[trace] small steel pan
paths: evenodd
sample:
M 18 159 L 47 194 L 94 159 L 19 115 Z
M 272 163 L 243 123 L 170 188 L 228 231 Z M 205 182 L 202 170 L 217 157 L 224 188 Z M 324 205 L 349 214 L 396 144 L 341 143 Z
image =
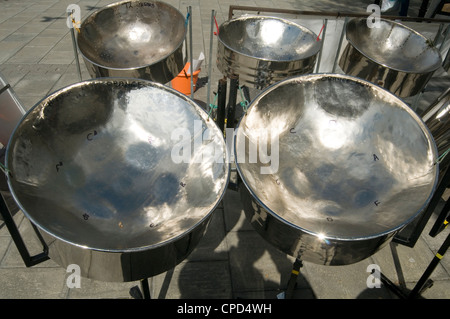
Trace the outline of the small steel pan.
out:
M 153 82 L 134 79 L 103 78 L 78 83 L 55 92 L 34 106 L 17 126 L 9 143 L 6 156 L 6 164 L 9 171 L 8 185 L 15 199 L 27 217 L 42 230 L 49 247 L 49 256 L 63 267 L 72 264 L 80 265 L 82 276 L 105 281 L 131 281 L 153 276 L 172 268 L 189 254 L 203 236 L 212 213 L 226 191 L 229 175 L 229 167 L 224 139 L 219 129 L 203 110 L 189 98 L 174 90 Z
M 368 27 L 366 19 L 352 19 L 347 23 L 346 32 L 348 43 L 341 57 L 339 65 L 346 74 L 356 76 L 382 86 L 400 97 L 406 97 L 418 94 L 425 86 L 434 73 L 442 64 L 442 59 L 438 49 L 425 37 L 412 29 L 396 22 L 380 19 L 379 27 Z
M 239 123 L 234 146 L 237 169 L 245 186 L 240 188 L 247 218 L 260 234 L 281 251 L 304 260 L 326 265 L 341 265 L 354 263 L 372 255 L 400 230 L 414 219 L 426 206 L 435 190 L 438 174 L 436 145 L 425 124 L 405 103 L 387 91 L 366 81 L 349 76 L 320 74 L 302 76 L 282 81 L 268 88 L 253 100 L 246 114 Z
M 322 45 L 321 41 L 317 41 L 317 35 L 305 27 L 281 18 L 257 16 L 244 16 L 227 21 L 220 26 L 219 31 L 217 64 L 220 71 L 226 76 L 239 75 L 239 82 L 258 89 L 265 88 L 269 85 L 289 77 L 313 72 L 317 55 Z
M 178 10 L 166 3 L 157 1 L 122 1 L 107 6 L 95 12 L 85 19 L 81 25 L 77 40 L 78 46 L 90 75 L 94 78 L 99 77 L 129 77 L 150 80 L 160 83 L 167 83 L 177 76 L 184 66 L 185 62 L 183 58 L 183 44 L 186 34 L 185 18 Z

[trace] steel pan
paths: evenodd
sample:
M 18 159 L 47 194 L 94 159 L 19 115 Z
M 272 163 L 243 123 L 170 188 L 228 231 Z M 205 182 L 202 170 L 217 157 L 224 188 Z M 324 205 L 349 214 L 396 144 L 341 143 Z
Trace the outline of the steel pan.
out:
M 245 186 L 240 189 L 246 215 L 253 226 L 266 240 L 285 253 L 315 263 L 327 265 L 342 265 L 354 263 L 370 256 L 387 243 L 389 239 L 409 223 L 424 209 L 431 198 L 436 186 L 438 171 L 436 163 L 437 151 L 432 136 L 423 122 L 405 103 L 387 91 L 369 82 L 345 75 L 317 74 L 301 76 L 282 81 L 268 88 L 252 101 L 247 113 L 238 124 L 234 148 L 237 169 Z
M 145 79 L 161 83 L 167 83 L 177 76 L 184 66 L 185 62 L 183 55 L 183 44 L 186 34 L 185 18 L 179 11 L 167 3 L 156 1 L 122 1 L 107 6 L 93 13 L 82 22 L 77 39 L 78 46 L 90 75 L 94 78 L 99 77 L 128 77 Z
M 356 76 L 384 87 L 399 97 L 406 97 L 418 94 L 425 86 L 435 71 L 443 64 L 439 51 L 430 40 L 412 29 L 396 22 L 380 19 L 379 27 L 368 28 L 366 19 L 352 19 L 347 23 L 346 32 L 348 43 L 340 59 L 339 65 L 346 74 Z
M 219 29 L 217 63 L 219 70 L 226 76 L 239 75 L 239 82 L 254 88 L 261 89 L 288 77 L 309 73 L 313 71 L 318 53 L 322 45 L 321 41 L 317 41 L 317 35 L 305 27 L 281 18 L 257 16 L 244 16 L 227 21 L 221 25 Z
M 220 201 L 227 187 L 229 170 L 226 159 L 227 153 L 223 136 L 215 124 L 199 106 L 181 93 L 157 83 L 134 79 L 103 78 L 78 83 L 53 93 L 34 106 L 17 126 L 7 147 L 6 164 L 9 171 L 8 186 L 25 215 L 42 230 L 49 248 L 49 256 L 63 267 L 72 264 L 80 265 L 82 276 L 105 281 L 131 281 L 149 277 L 172 268 L 189 254 L 203 236 L 212 213 Z M 185 157 L 178 159 L 179 154 Z

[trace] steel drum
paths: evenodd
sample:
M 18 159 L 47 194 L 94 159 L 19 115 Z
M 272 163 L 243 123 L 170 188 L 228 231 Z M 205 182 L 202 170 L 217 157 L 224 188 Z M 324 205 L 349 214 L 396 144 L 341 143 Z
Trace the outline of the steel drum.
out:
M 239 82 L 254 88 L 261 89 L 288 77 L 309 73 L 313 71 L 318 53 L 322 45 L 321 41 L 317 41 L 317 35 L 305 27 L 281 18 L 258 16 L 244 16 L 227 21 L 221 25 L 219 29 L 217 61 L 217 65 L 222 74 L 229 77 L 239 75 Z
M 34 106 L 17 126 L 7 148 L 6 163 L 9 172 L 8 185 L 15 199 L 27 217 L 42 230 L 49 248 L 49 256 L 63 267 L 72 264 L 80 265 L 82 276 L 103 281 L 132 281 L 150 277 L 172 268 L 192 251 L 204 234 L 212 213 L 220 201 L 227 187 L 229 172 L 225 142 L 220 130 L 199 106 L 183 94 L 157 83 L 134 79 L 104 78 L 77 83 L 53 93 Z
M 185 18 L 179 11 L 167 3 L 156 1 L 122 1 L 107 6 L 95 12 L 85 19 L 81 25 L 77 40 L 78 46 L 90 75 L 94 78 L 99 77 L 128 77 L 145 79 L 161 83 L 167 83 L 177 76 L 184 66 L 185 62 L 183 55 L 183 45 L 186 34 Z
M 418 94 L 425 86 L 434 73 L 443 63 L 439 51 L 430 40 L 412 29 L 396 22 L 380 19 L 379 27 L 368 28 L 366 19 L 352 19 L 347 23 L 346 32 L 348 43 L 341 57 L 339 65 L 346 74 L 356 76 L 384 87 L 399 97 L 406 97 Z
M 324 74 L 313 74 L 284 80 L 268 88 L 252 101 L 247 113 L 238 124 L 234 148 L 237 169 L 244 185 L 240 190 L 246 216 L 256 230 L 269 242 L 283 252 L 306 261 L 326 265 L 342 265 L 354 263 L 369 257 L 382 247 L 399 231 L 416 217 L 426 206 L 435 190 L 438 174 L 436 145 L 426 126 L 413 110 L 398 98 L 387 91 L 371 83 L 351 76 Z

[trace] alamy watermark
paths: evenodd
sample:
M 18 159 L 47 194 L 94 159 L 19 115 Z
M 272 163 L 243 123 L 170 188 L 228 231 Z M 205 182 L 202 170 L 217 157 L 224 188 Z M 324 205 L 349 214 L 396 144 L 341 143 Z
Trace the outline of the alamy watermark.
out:
M 69 14 L 66 20 L 66 23 L 67 27 L 71 29 L 75 27 L 76 29 L 80 23 L 81 19 L 81 9 L 79 5 L 75 4 L 69 4 L 66 10 L 67 13 L 71 13 Z
M 68 288 L 72 289 L 73 288 L 81 288 L 81 270 L 79 265 L 75 264 L 71 264 L 67 266 L 66 272 L 70 273 L 66 280 L 66 284 Z
M 366 283 L 367 287 L 371 289 L 374 288 L 381 288 L 381 270 L 378 264 L 371 264 L 367 267 L 366 271 L 370 273 L 371 273 L 368 277 L 366 281 Z
M 194 124 L 193 136 L 189 128 L 177 128 L 171 132 L 171 140 L 175 143 L 171 151 L 171 158 L 174 163 L 202 163 L 203 161 L 213 159 L 215 163 L 231 162 L 231 156 L 224 158 L 224 153 L 220 143 L 212 143 L 214 137 L 210 129 L 203 127 L 203 122 L 195 119 Z M 234 145 L 236 132 L 233 128 L 226 128 L 226 146 L 230 156 L 235 147 L 237 156 L 234 161 L 238 163 L 261 163 L 260 174 L 273 174 L 278 171 L 279 163 L 279 140 L 277 134 L 271 134 L 271 130 L 263 130 L 259 132 L 253 131 L 251 142 L 249 138 L 239 138 L 236 146 Z M 248 145 L 248 152 L 245 151 Z
M 370 28 L 380 28 L 380 23 L 381 9 L 379 5 L 373 4 L 369 4 L 366 10 L 366 12 L 371 12 L 372 14 L 366 19 L 367 27 Z

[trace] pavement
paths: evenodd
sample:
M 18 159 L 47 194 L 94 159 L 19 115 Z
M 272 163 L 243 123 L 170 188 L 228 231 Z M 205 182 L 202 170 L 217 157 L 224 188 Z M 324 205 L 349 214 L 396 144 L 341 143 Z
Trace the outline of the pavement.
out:
M 264 241 L 251 227 L 244 215 L 238 192 L 228 189 L 222 202 L 213 214 L 212 220 L 204 237 L 190 256 L 173 269 L 149 279 L 151 297 L 157 299 L 276 299 L 286 290 L 294 260 Z M 79 81 L 70 32 L 66 25 L 66 9 L 69 4 L 80 5 L 82 18 L 94 11 L 114 1 L 60 0 L 0 0 L 0 71 L 9 83 L 23 105 L 27 110 L 48 94 L 65 86 Z M 293 298 L 298 299 L 398 299 L 397 295 L 383 284 L 380 288 L 369 288 L 367 283 L 370 275 L 367 268 L 376 263 L 384 275 L 406 292 L 414 287 L 437 252 L 450 230 L 446 229 L 436 237 L 430 237 L 428 233 L 439 211 L 435 211 L 414 247 L 395 244 L 388 245 L 370 257 L 355 264 L 343 266 L 325 266 L 304 262 L 297 280 Z M 4 223 L 0 219 L 0 299 L 132 299 L 141 282 L 111 283 L 82 278 L 80 288 L 69 288 L 67 280 L 70 273 L 51 260 L 26 268 Z M 319 11 L 341 11 L 364 12 L 370 1 L 338 1 L 212 0 L 166 0 L 185 15 L 187 6 L 192 6 L 194 58 L 201 52 L 208 54 L 211 16 L 211 10 L 215 10 L 218 24 L 228 20 L 229 5 L 234 5 Z M 450 257 L 445 255 L 430 277 L 435 284 L 420 295 L 423 299 L 450 299 Z M 30 223 L 21 212 L 11 208 L 15 220 L 31 254 L 39 253 L 41 249 L 36 239 Z M 213 62 L 211 75 L 212 91 L 217 89 L 217 82 L 222 76 Z M 201 104 L 205 105 L 207 92 L 205 84 L 195 94 L 195 99 Z M 438 86 L 448 85 L 447 73 L 443 72 L 431 80 Z M 417 16 L 420 1 L 411 1 L 409 16 Z M 83 81 L 90 77 L 80 57 Z M 207 79 L 207 59 L 200 74 L 200 79 Z M 441 202 L 447 198 L 445 193 Z

